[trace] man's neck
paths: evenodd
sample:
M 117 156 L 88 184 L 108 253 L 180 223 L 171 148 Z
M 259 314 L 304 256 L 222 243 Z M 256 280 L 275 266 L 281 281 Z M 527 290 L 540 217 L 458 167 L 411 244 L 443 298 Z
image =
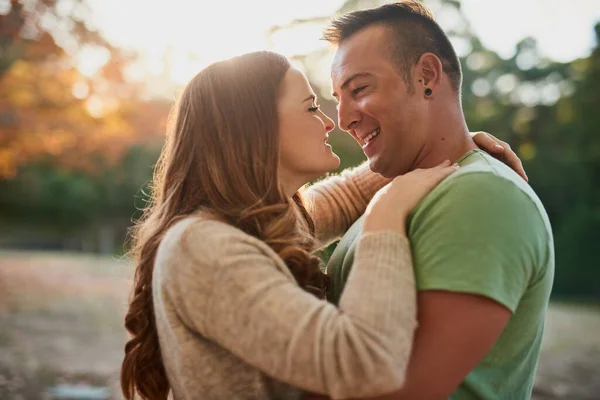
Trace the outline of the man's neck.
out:
M 440 115 L 439 123 L 433 126 L 427 142 L 423 147 L 417 157 L 411 169 L 424 168 L 430 168 L 438 165 L 445 160 L 449 160 L 454 163 L 463 156 L 467 152 L 478 148 L 471 137 L 461 112 L 460 116 L 456 115 Z

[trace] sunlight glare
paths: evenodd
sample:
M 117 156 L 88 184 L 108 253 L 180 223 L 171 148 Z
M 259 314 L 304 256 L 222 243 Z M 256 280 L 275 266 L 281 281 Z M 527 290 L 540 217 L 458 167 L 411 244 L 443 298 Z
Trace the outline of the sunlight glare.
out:
M 101 48 L 89 46 L 84 46 L 76 55 L 76 67 L 85 77 L 90 77 L 97 73 L 106 63 L 110 59 L 110 54 L 108 50 Z

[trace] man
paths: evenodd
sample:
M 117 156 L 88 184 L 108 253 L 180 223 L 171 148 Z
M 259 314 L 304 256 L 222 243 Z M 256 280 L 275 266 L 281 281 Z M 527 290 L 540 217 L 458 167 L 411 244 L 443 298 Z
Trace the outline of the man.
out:
M 415 1 L 406 1 L 346 15 L 331 23 L 324 38 L 337 46 L 331 74 L 335 97 L 339 103 L 339 126 L 350 133 L 361 145 L 374 171 L 391 178 L 417 168 L 433 167 L 446 159 L 458 162 L 462 167 L 431 192 L 413 212 L 407 226 L 412 248 L 418 291 L 418 328 L 405 382 L 401 390 L 388 397 L 398 399 L 528 399 L 531 394 L 554 273 L 553 239 L 547 215 L 539 199 L 526 182 L 505 165 L 477 149 L 470 136 L 461 108 L 460 91 L 462 77 L 459 61 L 447 37 L 424 6 Z M 328 265 L 328 272 L 332 277 L 330 297 L 337 302 L 352 264 L 355 246 L 363 223 L 360 219 L 341 240 Z

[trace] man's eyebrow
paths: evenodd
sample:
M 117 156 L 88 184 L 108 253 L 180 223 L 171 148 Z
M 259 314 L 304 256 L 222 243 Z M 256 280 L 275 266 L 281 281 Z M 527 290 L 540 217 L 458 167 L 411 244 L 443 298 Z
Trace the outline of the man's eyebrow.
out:
M 360 72 L 362 73 L 357 73 L 352 75 L 345 80 L 342 84 L 340 88 L 340 89 L 344 89 L 349 85 L 351 81 L 357 78 L 364 77 L 368 77 L 373 75 L 367 72 Z M 332 94 L 333 97 L 336 98 L 338 97 L 337 93 L 334 91 Z

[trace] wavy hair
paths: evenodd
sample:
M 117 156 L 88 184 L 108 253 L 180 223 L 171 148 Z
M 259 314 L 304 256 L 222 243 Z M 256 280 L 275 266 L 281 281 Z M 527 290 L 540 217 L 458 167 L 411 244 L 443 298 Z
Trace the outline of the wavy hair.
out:
M 327 278 L 320 270 L 318 258 L 311 254 L 314 246 L 314 226 L 298 192 L 292 198 L 286 197 L 278 182 L 279 146 L 279 125 L 277 107 L 281 83 L 291 64 L 284 56 L 270 52 L 254 52 L 210 65 L 195 76 L 186 86 L 173 110 L 165 143 L 153 176 L 149 205 L 132 231 L 132 255 L 136 264 L 133 293 L 125 319 L 125 326 L 131 337 L 125 346 L 125 355 L 121 370 L 121 388 L 126 399 L 132 400 L 136 393 L 143 399 L 160 400 L 167 398 L 170 388 L 160 351 L 152 298 L 152 274 L 158 246 L 168 229 L 178 221 L 200 209 L 267 243 L 284 261 L 301 287 L 321 298 L 325 297 Z

